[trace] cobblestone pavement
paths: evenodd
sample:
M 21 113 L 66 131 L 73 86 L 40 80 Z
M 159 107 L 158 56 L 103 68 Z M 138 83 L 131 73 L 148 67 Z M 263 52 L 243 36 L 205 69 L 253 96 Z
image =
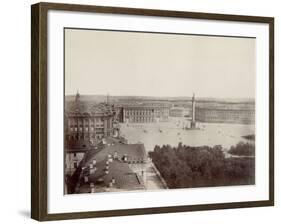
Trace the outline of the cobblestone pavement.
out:
M 143 143 L 147 151 L 153 151 L 156 144 L 160 146 L 168 144 L 174 147 L 176 147 L 180 141 L 181 142 L 186 145 L 193 146 L 199 146 L 206 145 L 210 146 L 219 145 L 227 149 L 241 141 L 248 141 L 241 136 L 255 134 L 255 125 L 228 124 L 202 123 L 199 130 L 184 130 L 179 126 L 177 126 L 177 122 L 173 121 L 169 122 L 149 123 L 137 123 L 121 124 L 121 133 L 128 141 L 128 143 Z

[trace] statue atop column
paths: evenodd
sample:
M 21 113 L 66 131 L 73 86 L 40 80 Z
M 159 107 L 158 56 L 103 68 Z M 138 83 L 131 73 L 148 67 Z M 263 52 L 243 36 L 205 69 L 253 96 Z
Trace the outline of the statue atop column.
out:
M 195 95 L 193 92 L 192 103 L 192 115 L 191 124 L 190 128 L 193 129 L 197 128 L 196 127 L 195 113 L 196 111 L 195 110 L 195 106 L 196 102 L 195 99 Z

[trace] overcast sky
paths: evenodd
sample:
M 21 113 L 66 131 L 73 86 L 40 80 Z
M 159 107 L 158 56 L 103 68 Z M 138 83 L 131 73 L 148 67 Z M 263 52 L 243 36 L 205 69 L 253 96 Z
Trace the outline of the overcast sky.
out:
M 193 92 L 199 97 L 246 98 L 255 98 L 255 39 L 247 38 L 218 37 L 185 35 L 159 34 L 127 32 L 65 29 L 65 94 L 75 94 L 78 89 L 81 94 L 123 95 L 146 96 L 191 96 Z

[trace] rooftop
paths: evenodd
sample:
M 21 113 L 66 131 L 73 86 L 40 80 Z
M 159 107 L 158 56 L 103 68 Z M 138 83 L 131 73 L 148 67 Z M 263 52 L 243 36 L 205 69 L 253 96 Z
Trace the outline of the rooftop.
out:
M 98 103 L 100 104 L 90 102 L 86 102 L 82 101 L 79 100 L 78 102 L 74 101 L 66 102 L 65 105 L 65 110 L 66 114 L 74 114 L 78 113 L 79 114 L 83 114 L 87 116 L 90 115 L 113 115 L 114 111 L 114 108 L 110 105 L 103 103 Z
M 114 153 L 117 153 L 118 158 L 121 159 L 125 154 L 127 157 L 127 161 L 142 161 L 146 160 L 146 154 L 145 149 L 143 144 L 119 144 L 115 145 L 112 145 L 107 147 L 98 153 L 95 157 L 95 158 L 97 161 L 102 160 L 102 159 L 110 154 L 110 155 L 114 155 Z
M 86 174 L 88 173 L 89 182 L 87 183 L 82 182 L 79 189 L 80 193 L 90 192 L 90 183 L 94 183 L 95 189 L 103 188 L 101 189 L 108 188 L 114 179 L 114 183 L 111 188 L 120 189 L 132 190 L 137 189 L 142 189 L 144 184 L 142 179 L 137 174 L 133 172 L 128 164 L 118 160 L 114 160 L 108 164 L 108 173 L 105 172 L 107 164 L 106 163 L 107 159 L 103 160 L 96 163 L 96 170 L 93 174 L 89 174 L 89 168 L 85 169 L 84 172 Z
M 104 145 L 105 148 L 101 148 L 89 150 L 86 152 L 83 159 L 79 165 L 82 176 L 88 176 L 89 181 L 85 183 L 82 178 L 80 181 L 79 193 L 90 193 L 90 183 L 94 183 L 95 187 L 95 192 L 99 191 L 103 192 L 109 186 L 113 178 L 115 181 L 114 186 L 110 186 L 116 190 L 120 189 L 133 190 L 139 189 L 143 189 L 144 187 L 143 179 L 131 169 L 129 163 L 138 162 L 142 163 L 146 161 L 147 158 L 145 149 L 143 144 L 130 144 L 114 143 L 114 145 Z M 89 171 L 94 167 L 96 168 L 94 172 Z M 126 159 L 123 159 L 125 155 Z M 115 191 L 111 189 L 110 189 L 110 191 Z M 104 171 L 108 170 L 108 172 Z
M 137 108 L 152 109 L 156 109 L 154 108 L 158 109 L 156 108 L 166 109 L 170 108 L 170 106 L 165 104 L 123 104 L 121 107 L 126 108 Z M 118 106 L 120 107 L 120 105 Z

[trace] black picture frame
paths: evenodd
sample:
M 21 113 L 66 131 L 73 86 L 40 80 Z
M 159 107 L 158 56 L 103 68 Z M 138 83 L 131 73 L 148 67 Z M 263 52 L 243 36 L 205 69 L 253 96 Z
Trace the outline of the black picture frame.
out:
M 31 131 L 32 138 L 31 145 L 31 177 L 31 218 L 41 221 L 52 220 L 102 217 L 147 214 L 208 210 L 249 207 L 270 206 L 274 206 L 274 18 L 270 17 L 247 16 L 204 13 L 145 9 L 133 8 L 127 8 L 81 5 L 49 3 L 39 3 L 31 6 L 31 57 L 32 61 L 31 66 Z M 78 212 L 72 213 L 48 214 L 47 189 L 47 156 L 48 152 L 47 147 L 47 127 L 48 121 L 47 117 L 48 105 L 47 93 L 48 89 L 47 84 L 47 24 L 48 26 L 47 14 L 49 10 L 58 10 L 78 12 L 92 12 L 116 14 L 122 14 L 146 16 L 154 16 L 170 18 L 191 18 L 209 20 L 237 21 L 242 22 L 264 23 L 269 25 L 269 92 L 269 137 L 269 200 L 259 201 L 251 201 L 227 203 L 206 204 L 200 205 L 172 206 L 167 207 L 118 210 Z

